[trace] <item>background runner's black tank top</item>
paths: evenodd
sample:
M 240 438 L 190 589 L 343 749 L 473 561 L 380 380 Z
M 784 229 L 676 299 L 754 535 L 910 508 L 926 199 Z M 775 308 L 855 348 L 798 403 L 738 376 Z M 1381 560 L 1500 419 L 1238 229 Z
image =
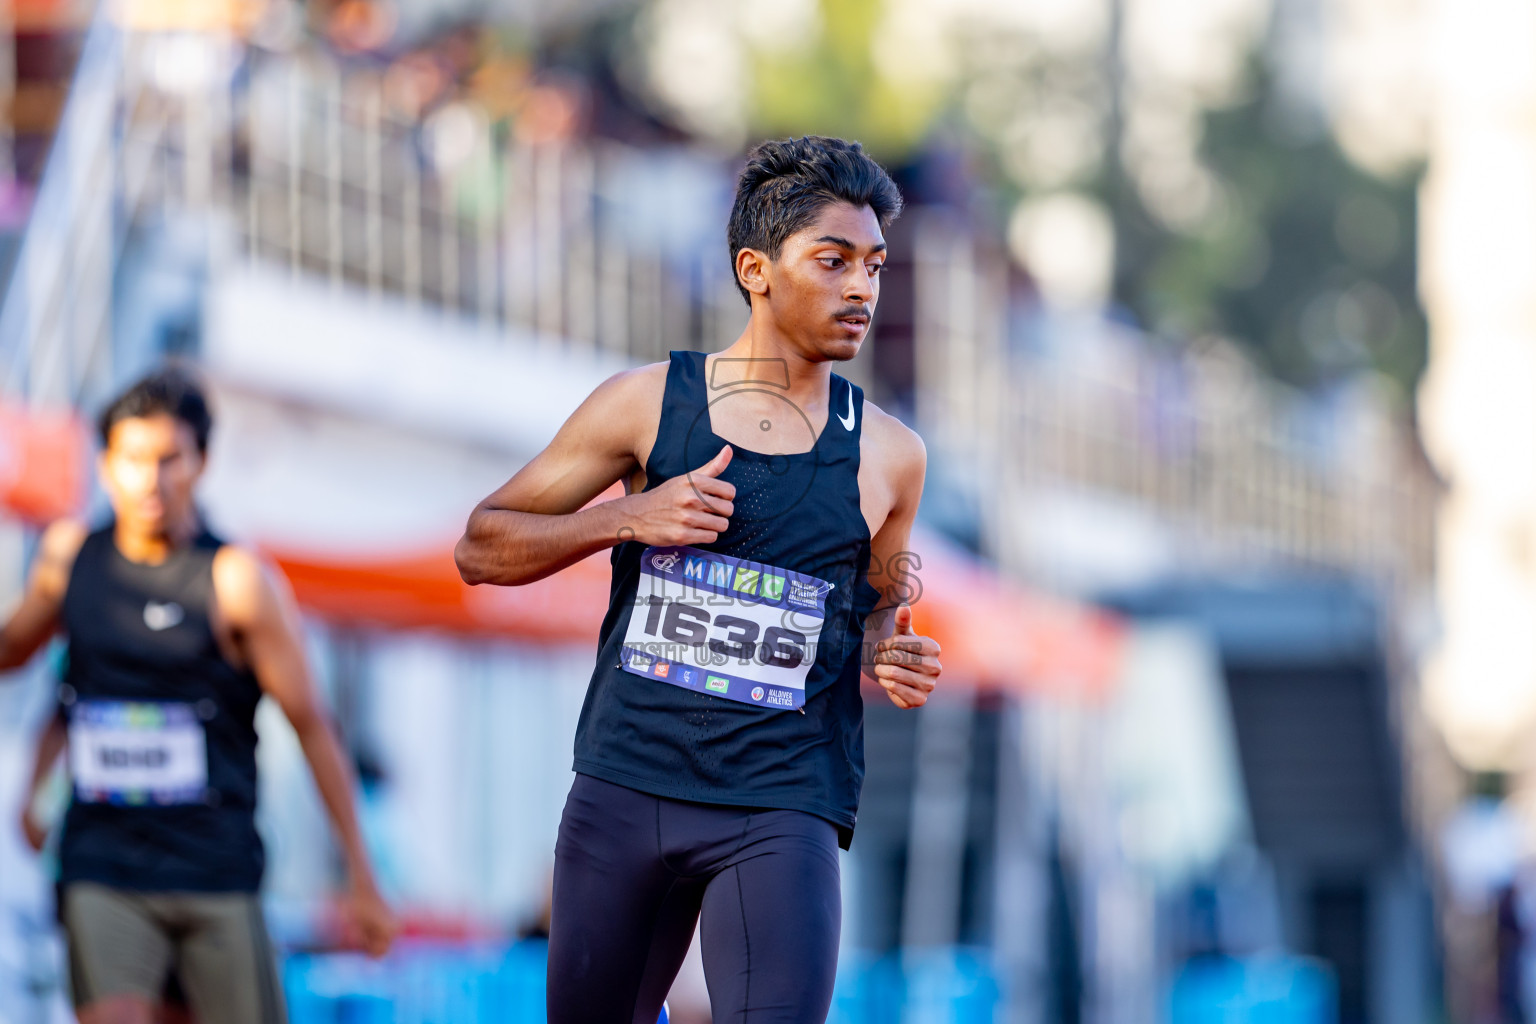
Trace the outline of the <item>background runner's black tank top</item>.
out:
M 613 548 L 610 605 L 601 627 L 598 659 L 576 730 L 575 771 L 659 796 L 715 804 L 803 810 L 836 823 L 845 848 L 851 835 L 864 773 L 860 663 L 863 623 L 881 596 L 867 581 L 871 536 L 860 508 L 858 478 L 863 411 L 863 391 L 835 373 L 831 375 L 829 417 L 811 452 L 769 456 L 733 445 L 733 458 L 721 477 L 738 488 L 729 528 L 713 543 L 693 546 L 812 575 L 835 585 L 827 596 L 826 621 L 805 686 L 804 712 L 749 705 L 633 674 L 620 667 L 620 651 L 635 604 L 644 544 L 631 540 Z M 711 431 L 704 352 L 673 351 L 670 360 L 657 439 L 645 467 L 647 492 L 710 461 L 726 443 Z
M 229 663 L 220 651 L 209 617 L 213 598 L 212 561 L 223 542 L 206 532 L 156 566 L 131 562 L 119 552 L 110 526 L 88 536 L 75 561 L 63 606 L 63 623 L 68 635 L 68 660 L 60 695 L 63 713 L 72 720 L 91 705 L 182 704 L 206 731 L 207 785 L 202 795 L 167 803 L 83 799 L 78 787 L 66 815 L 60 850 L 62 882 L 86 880 L 135 890 L 256 891 L 261 881 L 265 855 L 254 821 L 256 778 L 254 713 L 262 693 L 254 675 Z

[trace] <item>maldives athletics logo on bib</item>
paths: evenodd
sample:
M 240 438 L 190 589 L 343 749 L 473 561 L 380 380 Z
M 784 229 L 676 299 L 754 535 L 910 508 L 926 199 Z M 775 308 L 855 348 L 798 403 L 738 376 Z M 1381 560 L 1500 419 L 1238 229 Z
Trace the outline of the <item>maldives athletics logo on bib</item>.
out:
M 755 686 L 750 693 L 753 700 L 759 702 L 763 699 L 765 692 L 763 686 Z

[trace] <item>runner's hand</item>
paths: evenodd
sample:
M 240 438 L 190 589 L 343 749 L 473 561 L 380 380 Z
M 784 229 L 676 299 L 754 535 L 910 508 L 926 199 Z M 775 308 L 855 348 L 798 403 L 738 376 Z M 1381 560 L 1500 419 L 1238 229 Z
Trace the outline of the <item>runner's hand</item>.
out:
M 360 886 L 354 885 L 348 894 L 345 908 L 351 932 L 357 944 L 370 956 L 378 958 L 387 953 L 400 927 L 392 912 L 375 887 L 369 884 Z
M 904 709 L 923 706 L 934 688 L 942 669 L 938 659 L 941 646 L 932 638 L 915 634 L 912 629 L 912 609 L 904 602 L 895 609 L 895 633 L 875 644 L 874 675 L 894 704 Z
M 732 448 L 727 444 L 713 459 L 691 472 L 668 480 L 653 490 L 622 498 L 633 512 L 626 528 L 634 533 L 632 539 L 647 545 L 666 546 L 712 543 L 729 527 L 729 517 L 734 511 L 735 485 L 718 478 L 734 456 Z
M 20 822 L 21 830 L 27 844 L 34 853 L 40 853 L 45 846 L 48 836 L 48 830 L 39 823 L 32 812 L 30 800 L 22 811 Z

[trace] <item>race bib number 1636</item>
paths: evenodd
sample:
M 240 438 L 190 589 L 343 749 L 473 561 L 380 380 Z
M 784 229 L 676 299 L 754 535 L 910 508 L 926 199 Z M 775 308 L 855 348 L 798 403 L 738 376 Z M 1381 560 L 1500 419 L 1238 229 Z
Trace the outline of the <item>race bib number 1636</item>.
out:
M 637 597 L 620 654 L 626 672 L 744 703 L 773 708 L 799 708 L 804 705 L 806 680 L 814 660 L 826 613 L 826 597 L 835 585 L 802 573 L 687 546 L 649 547 L 643 552 Z

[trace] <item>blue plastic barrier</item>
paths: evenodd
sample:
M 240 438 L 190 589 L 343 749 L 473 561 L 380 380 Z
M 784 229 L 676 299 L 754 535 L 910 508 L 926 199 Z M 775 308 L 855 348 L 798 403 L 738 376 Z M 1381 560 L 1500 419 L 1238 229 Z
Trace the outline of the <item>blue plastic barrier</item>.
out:
M 291 955 L 285 966 L 284 977 L 292 1024 L 439 1024 L 480 1021 L 515 1022 L 544 1020 L 545 948 L 542 942 L 526 942 L 507 947 L 447 946 L 404 944 L 384 960 L 375 962 L 356 954 Z
M 1337 1024 L 1337 990 L 1331 971 L 1321 962 L 1298 957 L 1276 956 L 1250 959 L 1214 958 L 1189 961 L 1179 972 L 1170 990 L 1167 1019 L 1174 1024 Z
M 295 954 L 286 959 L 284 978 L 292 1024 L 540 1024 L 545 1018 L 546 944 L 532 940 L 503 947 L 402 943 L 383 961 L 372 961 L 358 954 Z M 943 949 L 872 958 L 855 958 L 840 965 L 829 1024 L 992 1024 L 1000 992 L 984 950 Z

